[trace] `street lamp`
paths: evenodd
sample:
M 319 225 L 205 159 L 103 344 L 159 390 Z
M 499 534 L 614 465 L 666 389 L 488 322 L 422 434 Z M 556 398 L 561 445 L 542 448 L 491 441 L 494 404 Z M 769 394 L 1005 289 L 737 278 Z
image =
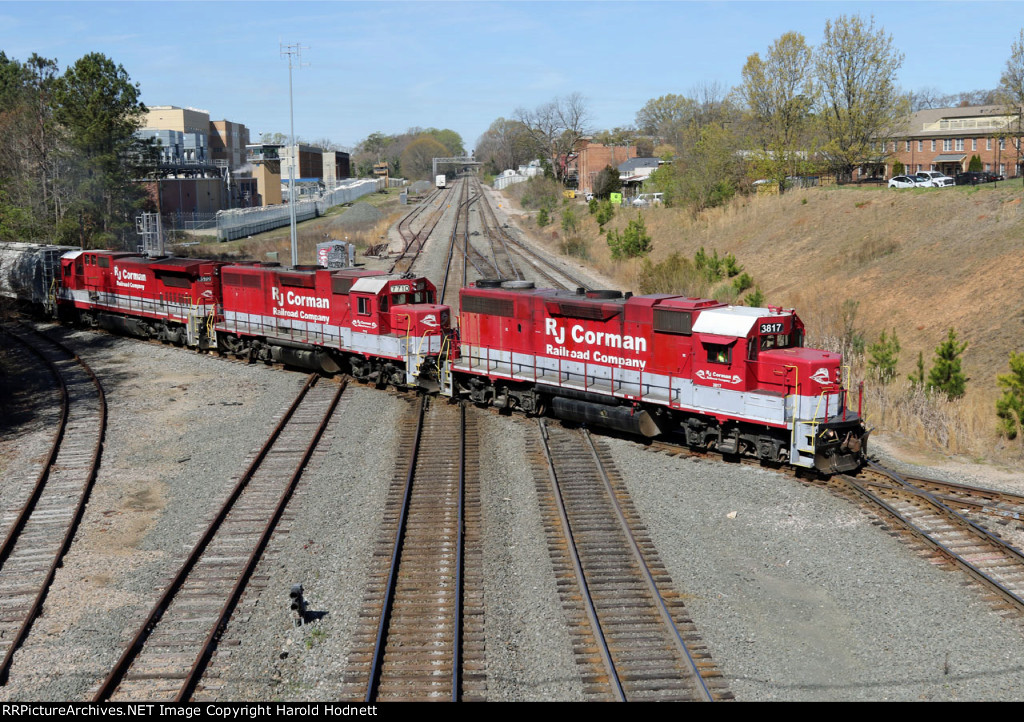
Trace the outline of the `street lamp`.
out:
M 298 151 L 295 141 L 292 84 L 293 57 L 298 57 L 301 68 L 301 53 L 302 47 L 299 43 L 281 45 L 281 55 L 287 55 L 289 63 L 289 95 L 290 117 L 290 140 L 291 148 L 289 172 L 289 207 L 291 252 L 292 266 L 298 266 L 297 225 L 296 220 L 294 182 L 295 178 L 295 164 Z

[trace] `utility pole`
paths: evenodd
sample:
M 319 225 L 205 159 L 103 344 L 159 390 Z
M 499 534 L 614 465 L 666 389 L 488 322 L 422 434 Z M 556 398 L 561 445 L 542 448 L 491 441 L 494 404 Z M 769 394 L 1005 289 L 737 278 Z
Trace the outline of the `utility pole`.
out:
M 291 262 L 293 267 L 298 265 L 297 226 L 296 221 L 294 184 L 295 178 L 295 166 L 297 159 L 298 151 L 295 140 L 294 127 L 294 116 L 292 86 L 292 78 L 293 58 L 298 58 L 298 64 L 301 68 L 301 56 L 302 46 L 297 43 L 280 45 L 281 56 L 288 56 L 289 80 L 290 133 L 291 152 L 289 174 L 289 202 L 290 222 Z

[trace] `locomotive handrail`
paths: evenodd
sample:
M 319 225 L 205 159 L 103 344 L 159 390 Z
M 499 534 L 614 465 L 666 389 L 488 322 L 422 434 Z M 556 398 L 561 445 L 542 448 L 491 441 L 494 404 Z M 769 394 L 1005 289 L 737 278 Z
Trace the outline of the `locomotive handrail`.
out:
M 794 386 L 795 396 L 795 400 L 793 404 L 791 433 L 790 454 L 791 459 L 794 452 L 800 454 L 796 446 L 796 427 L 799 414 L 799 367 L 787 364 L 783 368 L 793 369 L 795 376 L 795 382 Z M 783 408 L 783 413 L 786 411 Z M 787 387 L 790 385 L 787 383 Z

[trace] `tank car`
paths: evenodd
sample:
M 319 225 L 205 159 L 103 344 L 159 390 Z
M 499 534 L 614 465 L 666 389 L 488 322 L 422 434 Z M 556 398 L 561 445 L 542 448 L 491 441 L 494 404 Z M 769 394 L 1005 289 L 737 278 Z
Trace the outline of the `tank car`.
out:
M 356 379 L 404 387 L 418 385 L 438 390 L 450 332 L 450 308 L 436 302 L 436 287 L 426 278 L 407 278 L 359 269 L 333 271 L 316 267 L 282 268 L 257 264 L 224 266 L 221 270 L 223 317 L 215 326 L 221 351 L 265 361 L 277 361 L 333 373 L 347 368 Z
M 0 296 L 53 312 L 56 306 L 56 294 L 60 270 L 60 257 L 66 252 L 76 250 L 72 247 L 16 242 L 0 242 Z
M 462 290 L 460 300 L 460 342 L 452 363 L 455 392 L 477 402 L 601 425 L 650 437 L 667 433 L 679 434 L 691 446 L 835 473 L 859 468 L 865 456 L 868 433 L 857 414 L 848 409 L 838 354 L 803 347 L 804 325 L 793 310 L 728 306 L 714 300 L 668 295 L 633 296 L 615 291 L 568 292 L 521 287 L 511 288 L 485 281 Z

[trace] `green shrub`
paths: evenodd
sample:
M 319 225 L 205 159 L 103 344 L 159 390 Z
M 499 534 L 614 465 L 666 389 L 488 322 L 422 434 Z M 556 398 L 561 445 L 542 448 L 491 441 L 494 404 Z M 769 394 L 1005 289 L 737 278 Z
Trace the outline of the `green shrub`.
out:
M 967 342 L 958 343 L 955 330 L 951 328 L 948 333 L 947 339 L 936 348 L 936 355 L 928 379 L 928 387 L 942 392 L 951 400 L 964 396 L 967 379 L 961 371 L 961 355 L 968 346 Z
M 646 229 L 641 215 L 637 219 L 629 221 L 626 228 L 621 234 L 617 231 L 609 231 L 607 235 L 607 242 L 611 249 L 613 259 L 618 260 L 637 257 L 645 255 L 652 250 L 652 240 Z
M 901 348 L 895 329 L 893 329 L 892 335 L 888 338 L 885 331 L 882 332 L 878 342 L 871 345 L 868 349 L 869 358 L 868 367 L 881 384 L 887 384 L 895 378 L 898 359 Z
M 589 260 L 590 257 L 588 244 L 586 240 L 578 236 L 572 236 L 564 240 L 561 244 L 561 250 L 563 254 L 585 260 Z
M 561 229 L 567 234 L 574 234 L 578 232 L 579 222 L 575 212 L 572 208 L 564 208 L 562 212 Z
M 1010 374 L 997 376 L 998 385 L 1005 389 L 1003 395 L 997 402 L 996 407 L 1000 433 L 1010 439 L 1014 439 L 1024 427 L 1024 353 L 1011 352 L 1009 362 Z
M 754 291 L 750 292 L 745 299 L 745 304 L 749 307 L 764 307 L 766 303 L 766 297 L 759 287 L 756 287 Z

